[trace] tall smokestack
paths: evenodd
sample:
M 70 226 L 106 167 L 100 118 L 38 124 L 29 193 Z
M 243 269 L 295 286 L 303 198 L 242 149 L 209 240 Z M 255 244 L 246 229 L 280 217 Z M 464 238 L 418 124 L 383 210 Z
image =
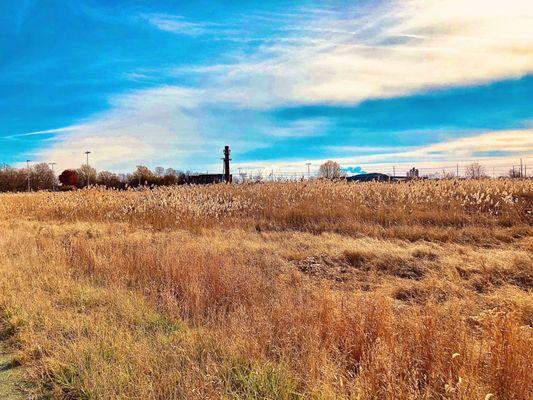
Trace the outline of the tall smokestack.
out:
M 223 152 L 224 156 L 223 160 L 224 162 L 224 179 L 226 183 L 230 183 L 231 182 L 230 163 L 231 159 L 230 158 L 230 151 L 231 153 L 229 146 L 226 145 Z

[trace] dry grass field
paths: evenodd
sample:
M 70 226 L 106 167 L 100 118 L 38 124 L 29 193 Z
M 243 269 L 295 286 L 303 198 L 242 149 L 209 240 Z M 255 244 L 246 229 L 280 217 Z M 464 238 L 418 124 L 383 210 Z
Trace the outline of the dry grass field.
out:
M 14 366 L 20 365 L 20 383 L 26 397 L 72 399 L 507 399 L 525 400 L 533 397 L 533 181 L 519 180 L 446 181 L 350 184 L 325 182 L 242 185 L 188 186 L 140 191 L 87 190 L 65 193 L 0 194 L 0 338 Z

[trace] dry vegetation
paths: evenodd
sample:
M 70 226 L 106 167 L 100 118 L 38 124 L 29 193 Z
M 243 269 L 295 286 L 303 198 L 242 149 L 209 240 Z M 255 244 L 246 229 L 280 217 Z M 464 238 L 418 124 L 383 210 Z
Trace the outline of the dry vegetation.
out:
M 346 184 L 326 182 L 165 188 L 123 192 L 94 189 L 68 193 L 7 194 L 0 197 L 0 338 L 13 350 L 13 362 L 24 366 L 25 389 L 30 395 L 69 399 L 221 399 L 514 399 L 532 399 L 533 331 L 533 182 L 524 180 L 449 181 L 434 182 Z

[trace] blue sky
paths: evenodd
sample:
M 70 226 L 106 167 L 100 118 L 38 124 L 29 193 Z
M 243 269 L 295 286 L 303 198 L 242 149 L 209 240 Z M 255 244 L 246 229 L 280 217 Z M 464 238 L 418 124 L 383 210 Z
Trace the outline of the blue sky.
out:
M 83 151 L 91 150 L 92 164 L 101 169 L 125 171 L 139 164 L 170 166 L 186 170 L 218 170 L 222 145 L 231 144 L 236 165 L 255 170 L 302 171 L 307 161 L 315 168 L 326 159 L 336 159 L 346 167 L 394 164 L 439 166 L 451 163 L 477 161 L 493 165 L 510 165 L 521 157 L 529 160 L 533 151 L 533 3 L 523 0 L 500 2 L 446 0 L 370 1 L 258 1 L 8 0 L 0 2 L 0 163 L 16 164 L 27 159 L 60 163 L 60 168 L 75 167 L 84 161 Z

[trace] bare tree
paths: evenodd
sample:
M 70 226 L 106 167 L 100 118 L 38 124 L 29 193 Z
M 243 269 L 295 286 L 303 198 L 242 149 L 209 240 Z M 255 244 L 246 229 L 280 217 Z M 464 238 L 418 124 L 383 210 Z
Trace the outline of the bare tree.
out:
M 156 176 L 161 178 L 162 177 L 165 175 L 165 168 L 159 166 L 155 168 L 154 172 Z
M 447 171 L 444 169 L 442 169 L 442 172 L 440 174 L 441 178 L 444 179 L 452 179 L 456 177 L 454 173 L 449 171 Z
M 22 169 L 16 169 L 6 165 L 3 165 L 0 169 L 0 192 L 11 191 L 9 192 L 22 191 L 27 190 L 27 171 Z
M 174 170 L 176 169 L 171 168 L 167 168 L 165 171 L 165 175 L 168 176 L 176 176 L 178 175 L 178 171 Z
M 56 179 L 52 170 L 47 163 L 41 163 L 34 165 L 31 169 L 31 186 L 33 190 L 52 190 Z
M 101 171 L 97 174 L 97 178 L 96 181 L 98 185 L 101 185 L 110 188 L 119 188 L 123 185 L 118 175 L 114 173 L 107 171 Z
M 465 173 L 466 177 L 472 179 L 478 179 L 482 178 L 486 176 L 484 167 L 478 163 L 473 163 L 467 166 L 466 165 Z
M 508 176 L 512 178 L 520 178 L 521 176 L 520 170 L 513 168 L 514 169 L 510 169 L 508 173 Z
M 325 178 L 328 179 L 337 179 L 343 176 L 344 176 L 344 174 L 341 168 L 340 164 L 334 161 L 330 160 L 324 163 L 325 164 L 320 165 L 318 173 L 319 177 Z
M 91 185 L 96 183 L 97 173 L 96 169 L 86 164 L 84 164 L 77 170 L 78 178 L 78 185 L 79 187 L 83 187 L 87 186 L 87 181 Z
M 185 184 L 186 182 L 186 177 L 184 173 L 180 171 L 177 171 L 171 168 L 167 168 L 164 175 L 162 179 L 162 184 L 167 186 Z
M 146 185 L 150 185 L 156 182 L 156 177 L 152 171 L 146 166 L 139 165 L 134 173 L 131 175 L 129 185 L 135 187 Z

